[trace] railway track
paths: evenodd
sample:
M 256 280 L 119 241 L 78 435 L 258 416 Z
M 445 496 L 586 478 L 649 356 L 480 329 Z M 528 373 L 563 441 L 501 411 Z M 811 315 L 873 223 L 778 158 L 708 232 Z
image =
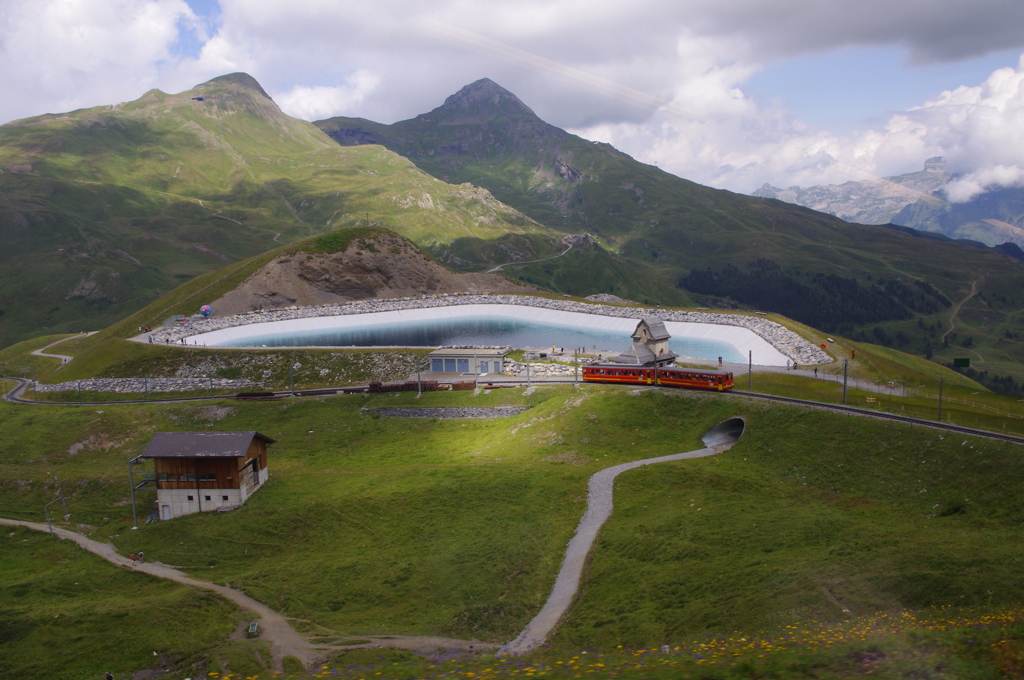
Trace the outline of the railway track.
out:
M 738 396 L 749 398 L 821 409 L 861 416 L 906 423 L 974 436 L 1020 444 L 1024 444 L 1024 437 L 961 426 L 886 412 L 816 401 L 799 399 L 755 392 L 732 389 L 727 392 L 700 391 L 707 393 Z M 80 403 L 76 401 L 66 402 L 43 401 L 39 402 L 23 398 L 18 395 L 31 385 L 31 381 L 20 378 L 6 378 L 19 383 L 17 387 L 3 395 L 4 400 L 14 403 L 30 405 L 106 405 L 160 403 L 178 403 L 241 398 L 235 395 L 221 395 L 142 400 L 92 401 Z M 295 390 L 296 397 L 331 396 L 341 394 L 361 393 L 369 388 L 365 385 L 337 388 Z M 576 380 L 555 378 L 533 381 L 534 385 L 551 384 L 574 384 Z M 277 399 L 290 396 L 291 390 L 264 393 L 263 399 Z M 519 380 L 506 381 L 494 381 L 494 386 L 509 386 L 526 383 Z M 666 388 L 674 391 L 679 388 Z
M 929 427 L 964 434 L 983 437 L 1020 444 L 1024 444 L 1024 437 L 1005 434 L 961 426 L 891 413 L 858 408 L 844 405 L 785 397 L 761 393 L 736 390 L 731 390 L 730 393 L 738 396 L 790 404 L 806 406 L 851 414 L 901 422 Z

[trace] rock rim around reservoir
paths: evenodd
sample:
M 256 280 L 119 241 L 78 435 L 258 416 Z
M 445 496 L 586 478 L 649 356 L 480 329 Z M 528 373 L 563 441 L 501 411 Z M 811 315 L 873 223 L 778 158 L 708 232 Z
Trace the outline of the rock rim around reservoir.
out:
M 514 416 L 526 411 L 529 407 L 498 406 L 498 407 L 389 407 L 362 409 L 364 412 L 388 417 L 409 418 L 425 418 L 448 419 L 471 418 L 497 418 Z
M 833 363 L 833 358 L 803 337 L 776 322 L 763 318 L 735 314 L 683 311 L 644 307 L 625 307 L 520 295 L 486 294 L 442 294 L 429 296 L 365 300 L 343 303 L 256 311 L 222 317 L 192 316 L 134 339 L 145 343 L 148 335 L 153 343 L 194 347 L 194 336 L 225 329 L 255 324 L 313 318 L 472 305 L 497 305 L 520 306 L 617 318 L 638 319 L 655 315 L 665 321 L 738 327 L 751 331 L 789 359 L 803 365 Z

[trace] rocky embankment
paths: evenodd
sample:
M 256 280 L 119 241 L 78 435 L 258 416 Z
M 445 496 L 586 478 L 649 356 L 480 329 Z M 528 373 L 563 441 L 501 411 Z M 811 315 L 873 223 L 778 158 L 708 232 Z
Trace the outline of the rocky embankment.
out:
M 180 392 L 206 390 L 232 390 L 257 387 L 257 383 L 244 379 L 174 378 L 103 378 L 99 379 L 86 379 L 54 384 L 36 384 L 35 390 L 39 392 L 85 391 L 119 393 L 143 393 L 147 391 L 153 393 Z
M 570 312 L 634 319 L 655 316 L 667 321 L 722 325 L 747 328 L 765 340 L 785 356 L 802 365 L 831 363 L 833 359 L 823 351 L 794 332 L 775 322 L 755 316 L 669 310 L 657 308 L 613 306 L 522 295 L 444 293 L 430 296 L 362 300 L 352 302 L 314 306 L 290 306 L 282 309 L 253 311 L 235 315 L 204 318 L 198 315 L 172 325 L 162 327 L 151 333 L 154 343 L 180 344 L 183 339 L 221 329 L 253 324 L 316 317 L 338 316 L 410 309 L 445 307 L 476 304 L 516 305 Z
M 529 376 L 533 378 L 557 377 L 564 378 L 570 378 L 576 375 L 574 366 L 554 363 L 538 363 L 530 362 L 529 367 Z M 505 359 L 503 366 L 503 372 L 508 375 L 525 379 L 527 376 L 527 365 L 510 359 Z
M 362 409 L 363 411 L 389 417 L 450 419 L 465 418 L 489 418 L 510 417 L 526 411 L 527 407 L 498 406 L 500 407 L 436 407 L 410 408 L 392 407 L 368 409 Z

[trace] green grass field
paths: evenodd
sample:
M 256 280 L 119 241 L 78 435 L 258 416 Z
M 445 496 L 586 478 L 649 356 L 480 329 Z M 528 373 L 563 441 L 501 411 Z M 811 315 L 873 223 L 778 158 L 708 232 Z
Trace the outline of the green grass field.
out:
M 70 542 L 28 529 L 0 528 L 0 678 L 91 680 L 110 670 L 118 679 L 151 667 L 174 667 L 176 677 L 204 675 L 218 657 L 226 657 L 225 640 L 243 616 L 235 607 L 207 593 L 116 567 Z
M 586 480 L 595 470 L 623 461 L 699 448 L 699 435 L 733 414 L 748 418 L 748 432 L 731 451 L 712 458 L 661 465 L 627 473 L 617 484 L 616 511 L 600 537 L 579 602 L 551 642 L 560 656 L 576 650 L 680 644 L 704 637 L 764 632 L 812 622 L 838 626 L 852 617 L 936 605 L 1015 607 L 1024 601 L 1018 577 L 1018 524 L 1024 520 L 1024 464 L 1015 445 L 728 396 L 586 386 L 541 389 L 525 399 L 520 392 L 409 394 L 339 397 L 267 403 L 90 407 L 0 406 L 0 516 L 40 520 L 42 504 L 54 496 L 53 474 L 61 476 L 74 525 L 98 538 L 110 537 L 123 553 L 140 550 L 204 580 L 228 583 L 298 620 L 309 633 L 344 636 L 401 632 L 508 641 L 536 612 L 548 594 L 564 548 L 584 508 Z M 131 533 L 125 462 L 157 430 L 256 429 L 276 439 L 269 483 L 241 509 L 146 525 Z M 362 407 L 524 404 L 534 407 L 516 418 L 491 420 L 400 420 L 366 414 Z M 145 515 L 154 493 L 142 492 L 138 508 Z

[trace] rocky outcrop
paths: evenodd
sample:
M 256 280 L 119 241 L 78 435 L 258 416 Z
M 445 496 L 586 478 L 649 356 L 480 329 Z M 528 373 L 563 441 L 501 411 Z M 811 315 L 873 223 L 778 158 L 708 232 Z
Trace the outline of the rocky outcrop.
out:
M 211 304 L 216 315 L 221 316 L 260 310 L 269 310 L 292 306 L 322 305 L 369 299 L 383 299 L 430 294 L 464 292 L 535 292 L 534 288 L 517 284 L 497 274 L 461 274 L 452 272 L 432 259 L 409 241 L 396 234 L 382 232 L 370 240 L 354 239 L 344 251 L 332 253 L 312 253 L 301 250 L 278 256 L 255 272 L 236 288 Z

